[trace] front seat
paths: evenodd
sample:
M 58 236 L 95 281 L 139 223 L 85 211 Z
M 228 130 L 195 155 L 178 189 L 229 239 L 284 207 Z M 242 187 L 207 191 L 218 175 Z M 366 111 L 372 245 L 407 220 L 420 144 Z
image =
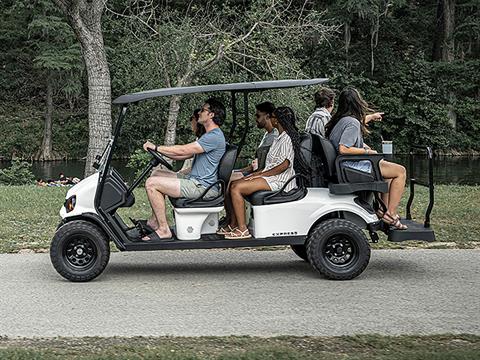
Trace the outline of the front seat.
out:
M 176 208 L 195 208 L 214 207 L 223 206 L 224 202 L 224 197 L 226 188 L 230 179 L 231 174 L 234 167 L 237 156 L 238 148 L 236 145 L 227 144 L 225 152 L 219 163 L 217 173 L 217 181 L 206 189 L 202 195 L 195 199 L 179 198 L 169 198 L 172 205 Z M 219 195 L 213 198 L 204 198 L 208 191 L 215 186 L 219 186 L 220 190 Z

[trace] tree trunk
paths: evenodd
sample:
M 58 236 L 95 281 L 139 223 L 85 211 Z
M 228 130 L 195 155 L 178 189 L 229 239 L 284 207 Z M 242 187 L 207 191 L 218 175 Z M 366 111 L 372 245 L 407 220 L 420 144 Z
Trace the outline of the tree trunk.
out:
M 43 137 L 42 143 L 40 148 L 34 157 L 35 160 L 45 161 L 57 159 L 52 150 L 52 125 L 53 103 L 53 87 L 51 73 L 49 72 L 47 76 L 46 108 L 45 119 Z
M 88 122 L 89 120 L 89 143 L 87 152 L 85 172 L 85 177 L 93 173 L 94 169 L 92 165 L 95 160 L 95 155 L 100 154 L 106 145 L 111 135 L 112 122 L 111 117 L 111 89 L 109 69 L 106 57 L 102 32 L 101 27 L 101 18 L 105 5 L 105 1 L 101 0 L 54 0 L 61 8 L 66 15 L 70 24 L 74 31 L 81 45 L 82 52 L 86 67 L 88 81 L 89 103 Z
M 449 90 L 448 95 L 448 106 L 447 104 L 448 111 L 447 115 L 449 123 L 452 127 L 455 131 L 456 130 L 457 122 L 457 116 L 454 105 L 456 101 L 456 96 L 454 92 Z
M 164 145 L 169 146 L 174 145 L 176 140 L 176 132 L 177 122 L 180 106 L 181 96 L 176 95 L 171 98 L 169 105 L 169 108 L 167 126 L 166 133 L 165 131 Z
M 346 22 L 344 26 L 344 36 L 345 48 L 346 64 L 346 68 L 349 69 L 350 68 L 349 59 L 349 50 L 351 39 L 351 27 L 349 22 Z
M 435 61 L 450 62 L 454 60 L 454 39 L 455 9 L 455 0 L 438 0 L 436 22 L 436 30 L 435 34 L 432 58 Z M 457 116 L 454 106 L 456 98 L 454 91 L 449 91 L 447 95 L 448 101 L 448 111 L 447 115 L 450 125 L 456 130 Z
M 432 58 L 435 61 L 452 61 L 454 57 L 454 40 L 453 36 L 455 20 L 455 0 L 438 0 L 436 20 L 436 27 Z
M 88 80 L 89 104 L 88 120 L 89 124 L 89 142 L 84 176 L 86 177 L 94 172 L 93 164 L 95 160 L 95 156 L 101 154 L 108 142 L 111 136 L 112 121 L 111 118 L 111 93 L 109 69 L 103 44 L 103 38 L 101 32 L 94 42 L 86 44 L 83 48 Z
M 169 111 L 168 116 L 167 127 L 164 140 L 164 145 L 169 146 L 174 145 L 176 140 L 176 130 L 178 117 L 180 106 L 181 96 L 176 95 L 171 98 L 169 105 Z M 177 80 L 176 86 L 179 87 L 190 86 L 192 82 L 193 72 L 190 62 L 183 77 Z

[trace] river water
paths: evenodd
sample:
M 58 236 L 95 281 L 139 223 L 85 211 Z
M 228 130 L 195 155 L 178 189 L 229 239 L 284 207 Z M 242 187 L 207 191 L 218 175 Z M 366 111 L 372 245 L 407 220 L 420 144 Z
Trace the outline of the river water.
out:
M 452 156 L 437 156 L 434 160 L 434 183 L 440 184 L 480 185 L 480 157 Z M 85 165 L 84 161 L 76 160 L 72 161 L 33 162 L 32 170 L 36 178 L 49 179 L 58 179 L 58 175 L 61 171 L 67 176 L 73 176 L 82 178 Z M 427 179 L 428 162 L 424 157 L 416 156 L 414 163 L 414 174 L 417 179 Z M 126 167 L 127 160 L 114 160 L 113 165 L 124 177 L 128 181 L 133 181 L 135 170 Z M 408 171 L 408 155 L 395 155 L 393 161 L 397 162 L 406 166 Z M 10 166 L 10 162 L 0 162 L 0 169 Z

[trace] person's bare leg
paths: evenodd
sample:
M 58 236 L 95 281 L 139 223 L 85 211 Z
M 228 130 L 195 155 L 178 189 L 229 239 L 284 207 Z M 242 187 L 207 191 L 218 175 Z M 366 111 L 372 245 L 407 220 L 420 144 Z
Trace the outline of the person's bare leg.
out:
M 267 182 L 262 178 L 257 178 L 253 180 L 241 180 L 236 182 L 232 184 L 231 191 L 231 195 L 234 213 L 237 220 L 239 230 L 244 232 L 247 228 L 246 224 L 245 209 L 245 205 L 244 196 L 247 196 L 257 191 L 264 190 L 271 190 Z
M 234 182 L 239 180 L 243 178 L 244 177 L 242 173 L 238 172 L 232 172 L 226 192 L 225 197 L 225 204 L 226 218 L 228 221 L 228 223 L 231 228 L 235 228 L 237 226 L 237 222 L 236 217 L 234 213 L 233 208 L 230 191 L 231 187 L 231 186 Z
M 387 209 L 388 209 L 389 203 L 389 191 L 385 192 L 387 193 L 382 193 L 381 196 L 381 198 Z M 388 184 L 388 189 L 390 189 L 392 179 L 385 179 L 385 180 Z M 383 210 L 384 209 L 380 210 L 383 211 Z
M 236 222 L 236 218 L 234 213 L 233 208 L 231 197 L 230 189 L 228 189 L 225 195 L 225 217 L 227 222 L 229 226 L 233 228 L 233 227 L 237 226 Z
M 228 197 L 226 198 L 228 202 L 228 205 L 230 209 L 230 220 L 229 225 L 232 229 L 238 227 L 238 223 L 237 218 L 233 205 L 232 195 L 231 192 L 232 186 L 237 186 L 235 185 L 239 180 L 231 182 L 230 182 L 229 186 Z
M 158 176 L 163 177 L 170 177 L 174 178 L 177 177 L 177 173 L 171 170 L 170 170 L 163 168 L 157 168 L 153 169 L 151 174 L 150 177 L 154 177 Z
M 389 188 L 388 205 L 387 209 L 390 214 L 394 216 L 398 215 L 398 206 L 400 202 L 402 195 L 404 191 L 406 179 L 406 169 L 401 165 L 385 161 L 380 161 L 380 169 L 382 176 L 386 179 L 391 179 Z
M 177 173 L 167 169 L 160 169 L 158 168 L 153 170 L 149 178 L 154 177 L 173 178 L 177 178 Z M 150 216 L 147 221 L 147 225 L 149 225 L 152 229 L 157 230 L 159 226 L 154 213 L 153 214 L 153 210 Z
M 170 238 L 172 235 L 166 218 L 165 195 L 176 197 L 180 197 L 181 194 L 180 189 L 180 183 L 179 179 L 175 178 L 150 177 L 146 182 L 145 186 L 146 188 L 148 198 L 152 207 L 153 212 L 157 222 L 158 226 L 156 230 L 157 235 L 161 238 Z M 148 240 L 147 236 L 144 240 Z

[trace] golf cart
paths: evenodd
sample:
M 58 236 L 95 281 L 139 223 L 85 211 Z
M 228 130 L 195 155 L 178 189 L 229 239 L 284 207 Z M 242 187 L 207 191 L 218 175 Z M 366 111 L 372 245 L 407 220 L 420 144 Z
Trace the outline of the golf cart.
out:
M 407 207 L 407 219 L 401 220 L 408 226 L 408 230 L 397 230 L 389 227 L 376 216 L 375 210 L 382 204 L 378 193 L 389 191 L 380 173 L 379 164 L 383 154 L 363 156 L 338 156 L 330 141 L 322 137 L 306 134 L 301 135 L 301 152 L 314 171 L 310 179 L 298 174 L 287 181 L 297 181 L 297 187 L 289 191 L 258 191 L 246 199 L 251 205 L 249 228 L 252 238 L 229 240 L 217 234 L 219 214 L 224 208 L 224 194 L 236 160 L 249 132 L 248 97 L 251 92 L 323 84 L 327 79 L 304 80 L 284 80 L 159 89 L 120 96 L 112 103 L 120 105 L 120 112 L 112 138 L 95 164 L 98 171 L 70 189 L 60 213 L 62 220 L 53 238 L 50 251 L 51 260 L 58 273 L 70 281 L 89 281 L 101 274 L 110 259 L 110 239 L 120 251 L 199 249 L 289 245 L 295 253 L 326 278 L 339 280 L 354 279 L 367 267 L 370 257 L 370 246 L 365 231 L 369 233 L 372 242 L 378 242 L 378 231 L 386 232 L 389 241 L 397 242 L 407 240 L 435 241 L 434 231 L 430 228 L 429 218 L 433 203 L 432 150 L 427 148 L 430 159 L 429 184 L 414 180 L 412 159 L 411 164 L 410 196 Z M 229 143 L 218 167 L 218 180 L 216 184 L 221 189 L 218 196 L 206 199 L 205 194 L 195 199 L 169 198 L 174 210 L 173 237 L 167 241 L 139 241 L 142 234 L 142 225 L 128 226 L 117 212 L 118 208 L 130 208 L 135 202 L 133 191 L 145 178 L 155 166 L 160 164 L 171 170 L 171 165 L 159 153 L 150 150 L 151 160 L 140 176 L 129 186 L 112 164 L 112 159 L 128 108 L 141 101 L 162 96 L 180 95 L 228 91 L 231 95 L 232 123 L 228 138 L 230 143 L 237 128 L 237 95 L 243 94 L 243 131 L 238 146 Z M 413 200 L 415 183 L 430 187 L 430 200 L 424 225 L 411 220 L 410 209 Z M 367 174 L 341 165 L 348 160 L 368 160 L 372 162 L 373 173 Z

